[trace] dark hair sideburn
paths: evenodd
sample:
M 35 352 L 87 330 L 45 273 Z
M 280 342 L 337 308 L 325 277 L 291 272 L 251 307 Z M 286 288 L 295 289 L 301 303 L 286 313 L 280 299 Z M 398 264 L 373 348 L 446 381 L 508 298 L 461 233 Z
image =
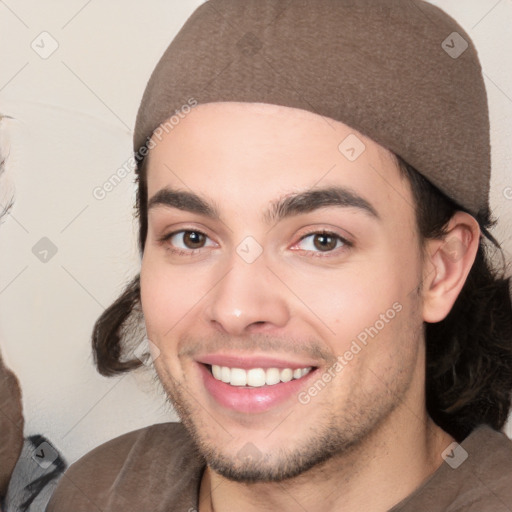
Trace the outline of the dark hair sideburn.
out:
M 463 288 L 451 311 L 443 321 L 425 326 L 426 348 L 426 403 L 429 414 L 438 425 L 460 442 L 478 425 L 487 424 L 499 431 L 503 428 L 510 410 L 512 393 L 512 307 L 508 280 L 504 276 L 504 270 L 497 272 L 491 265 L 491 248 L 500 253 L 499 245 L 488 231 L 492 225 L 489 213 L 485 212 L 476 217 L 483 234 L 474 263 Z M 140 326 L 143 322 L 140 300 L 139 276 L 137 274 L 120 296 L 97 320 L 92 335 L 93 354 L 97 368 L 102 375 L 109 376 L 129 371 L 142 365 L 141 361 L 133 356 L 133 350 L 142 339 Z M 445 235 L 443 229 L 456 211 L 464 210 L 436 188 L 413 168 L 398 157 L 398 162 L 402 175 L 410 182 L 415 203 L 418 229 L 422 239 L 441 238 Z M 137 170 L 138 187 L 136 209 L 139 221 L 139 246 L 142 255 L 147 233 L 147 210 L 146 157 Z

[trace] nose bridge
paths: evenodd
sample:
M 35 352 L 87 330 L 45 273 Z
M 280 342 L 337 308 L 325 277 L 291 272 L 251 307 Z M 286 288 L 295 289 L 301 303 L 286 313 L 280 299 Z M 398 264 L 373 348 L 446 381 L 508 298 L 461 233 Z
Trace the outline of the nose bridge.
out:
M 289 318 L 289 310 L 284 291 L 268 268 L 266 259 L 262 253 L 254 258 L 254 251 L 251 258 L 246 258 L 247 252 L 252 252 L 249 240 L 247 245 L 241 244 L 233 254 L 229 262 L 229 270 L 211 292 L 206 310 L 207 320 L 215 324 L 228 333 L 235 334 L 242 334 L 245 330 L 258 328 L 265 329 L 284 326 Z M 241 251 L 249 247 L 249 251 Z

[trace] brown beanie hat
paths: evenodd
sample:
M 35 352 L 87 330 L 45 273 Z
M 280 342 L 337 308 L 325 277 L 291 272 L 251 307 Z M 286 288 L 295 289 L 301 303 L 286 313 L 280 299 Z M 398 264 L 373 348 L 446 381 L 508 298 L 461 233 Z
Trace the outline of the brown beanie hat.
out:
M 157 127 L 186 105 L 228 101 L 269 103 L 302 109 L 343 122 L 400 156 L 458 204 L 475 215 L 487 211 L 490 174 L 489 121 L 485 87 L 476 51 L 468 35 L 454 20 L 437 7 L 419 0 L 209 0 L 195 11 L 162 56 L 149 81 L 138 112 L 134 136 L 134 149 L 139 161 L 146 150 L 139 152 Z

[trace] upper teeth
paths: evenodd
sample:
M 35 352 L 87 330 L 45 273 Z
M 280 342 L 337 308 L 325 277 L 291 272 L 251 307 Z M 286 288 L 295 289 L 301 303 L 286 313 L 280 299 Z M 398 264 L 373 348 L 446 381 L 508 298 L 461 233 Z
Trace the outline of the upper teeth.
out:
M 311 367 L 294 369 L 288 368 L 283 369 L 273 368 L 264 369 L 262 368 L 255 368 L 247 370 L 216 365 L 212 365 L 212 371 L 214 378 L 228 384 L 235 386 L 243 386 L 260 387 L 266 385 L 273 385 L 282 382 L 288 382 L 294 379 L 299 379 L 311 371 Z

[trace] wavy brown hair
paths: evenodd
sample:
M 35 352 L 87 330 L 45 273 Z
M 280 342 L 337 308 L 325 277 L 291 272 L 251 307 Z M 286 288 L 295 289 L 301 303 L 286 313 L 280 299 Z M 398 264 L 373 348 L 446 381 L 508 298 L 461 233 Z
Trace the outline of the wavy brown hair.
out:
M 425 325 L 426 353 L 426 401 L 428 412 L 435 422 L 460 442 L 478 425 L 487 424 L 497 430 L 502 430 L 510 411 L 512 391 L 512 307 L 508 280 L 503 265 L 499 272 L 491 263 L 492 252 L 502 256 L 499 245 L 489 232 L 493 223 L 487 210 L 476 215 L 482 234 L 476 258 L 461 292 L 448 316 L 440 322 Z M 139 359 L 133 357 L 133 349 L 143 338 L 139 276 L 137 275 L 128 285 L 119 297 L 97 320 L 92 336 L 93 352 L 98 371 L 103 375 L 108 376 L 129 371 L 142 365 Z M 445 237 L 445 226 L 456 211 L 464 210 L 440 191 L 398 156 L 397 161 L 403 177 L 409 180 L 414 198 L 418 230 L 422 240 Z M 146 160 L 139 165 L 137 173 L 138 188 L 136 209 L 139 220 L 139 248 L 143 254 L 147 231 L 147 205 Z

